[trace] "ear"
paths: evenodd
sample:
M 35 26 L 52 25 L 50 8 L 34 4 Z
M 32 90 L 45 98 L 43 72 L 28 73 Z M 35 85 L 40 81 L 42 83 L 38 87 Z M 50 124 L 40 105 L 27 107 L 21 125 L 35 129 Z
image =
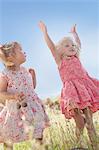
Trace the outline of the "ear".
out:
M 11 54 L 9 54 L 8 58 L 7 56 L 7 61 L 13 62 L 12 61 L 14 60 L 14 56 Z
M 14 59 L 12 55 L 11 54 L 6 58 L 8 59 L 4 62 L 6 66 L 13 66 L 14 64 L 13 59 Z

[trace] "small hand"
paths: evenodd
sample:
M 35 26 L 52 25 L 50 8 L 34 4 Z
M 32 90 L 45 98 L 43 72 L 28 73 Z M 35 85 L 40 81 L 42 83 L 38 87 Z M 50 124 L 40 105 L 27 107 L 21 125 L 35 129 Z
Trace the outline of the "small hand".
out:
M 26 99 L 26 97 L 22 92 L 20 95 L 20 100 L 22 101 Z
M 34 71 L 31 67 L 29 70 L 29 72 L 33 75 L 34 75 Z
M 46 33 L 47 32 L 47 28 L 45 24 L 41 21 L 39 23 L 39 27 L 43 33 Z
M 76 33 L 76 23 L 71 29 L 70 33 Z
M 24 100 L 25 99 L 25 95 L 22 93 L 18 94 L 20 93 L 16 93 L 14 96 L 14 99 L 20 101 L 20 102 Z

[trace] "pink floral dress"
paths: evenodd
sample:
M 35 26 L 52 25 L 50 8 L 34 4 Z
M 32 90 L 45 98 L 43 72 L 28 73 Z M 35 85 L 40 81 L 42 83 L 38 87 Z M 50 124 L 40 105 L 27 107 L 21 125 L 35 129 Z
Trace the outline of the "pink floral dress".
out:
M 98 110 L 99 110 L 99 80 L 91 78 L 88 74 L 84 69 L 81 64 L 79 60 L 80 59 L 75 56 L 70 57 L 72 58 L 67 59 L 63 59 L 61 65 L 58 69 L 59 69 L 60 76 L 63 83 L 63 88 L 62 88 L 60 104 L 61 108 L 63 114 L 65 114 L 65 117 L 69 119 L 74 116 L 73 109 L 76 108 L 83 109 L 87 107 L 88 107 L 94 112 Z
M 23 67 L 21 67 L 19 71 L 4 70 L 2 74 L 2 76 L 6 79 L 8 83 L 7 92 L 14 93 L 23 93 L 21 94 L 25 95 L 25 100 L 20 103 L 19 103 L 18 99 L 17 101 L 13 100 L 7 101 L 6 99 L 6 105 L 1 109 L 0 114 L 0 140 L 7 140 L 9 139 L 14 142 L 18 142 L 26 140 L 29 138 L 24 125 L 24 119 L 22 118 L 25 118 L 25 120 L 28 124 L 29 125 L 33 125 L 34 127 L 33 134 L 34 138 L 41 138 L 45 127 L 46 122 L 50 121 L 49 120 L 47 115 L 45 112 L 44 107 L 41 101 L 38 97 L 36 93 L 34 91 L 32 79 L 31 74 Z

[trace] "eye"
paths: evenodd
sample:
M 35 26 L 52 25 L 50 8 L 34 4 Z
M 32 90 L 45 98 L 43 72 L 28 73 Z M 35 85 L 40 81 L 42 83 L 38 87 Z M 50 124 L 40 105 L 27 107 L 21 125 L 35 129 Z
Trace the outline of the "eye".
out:
M 76 45 L 74 44 L 71 45 L 74 47 L 76 47 Z
M 24 53 L 25 56 L 26 54 L 26 52 L 22 52 Z
M 69 47 L 69 45 L 65 45 L 65 47 Z

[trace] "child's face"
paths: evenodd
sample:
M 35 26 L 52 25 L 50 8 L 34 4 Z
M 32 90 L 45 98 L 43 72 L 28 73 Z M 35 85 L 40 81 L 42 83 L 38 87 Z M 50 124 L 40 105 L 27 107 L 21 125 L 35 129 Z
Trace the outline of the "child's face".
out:
M 16 45 L 14 49 L 15 55 L 13 59 L 13 62 L 19 64 L 19 65 L 25 62 L 26 61 L 26 57 L 23 51 L 22 52 L 22 47 L 21 49 L 20 45 Z
M 67 56 L 72 56 L 76 55 L 77 51 L 76 45 L 72 42 L 74 41 L 69 40 L 67 41 L 62 44 L 63 48 L 62 53 Z

